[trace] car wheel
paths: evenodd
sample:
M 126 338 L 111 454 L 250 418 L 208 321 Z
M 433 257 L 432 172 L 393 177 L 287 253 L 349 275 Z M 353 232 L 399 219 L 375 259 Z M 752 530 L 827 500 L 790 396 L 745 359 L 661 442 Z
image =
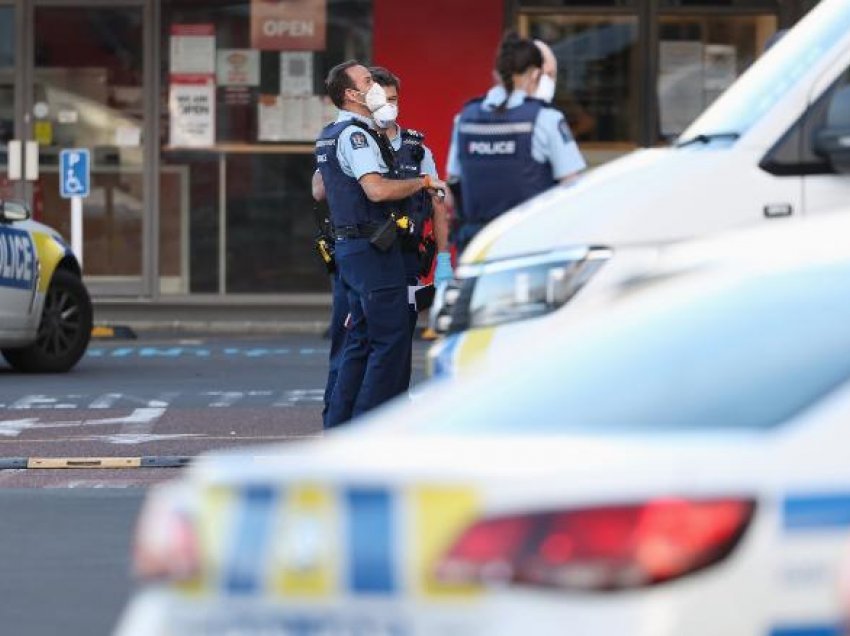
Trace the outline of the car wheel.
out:
M 84 354 L 91 336 L 93 313 L 90 297 L 80 278 L 70 271 L 60 269 L 55 271 L 45 297 L 41 320 L 36 340 L 32 345 L 24 348 L 3 350 L 2 354 L 15 370 L 27 372 L 65 372 L 72 368 Z

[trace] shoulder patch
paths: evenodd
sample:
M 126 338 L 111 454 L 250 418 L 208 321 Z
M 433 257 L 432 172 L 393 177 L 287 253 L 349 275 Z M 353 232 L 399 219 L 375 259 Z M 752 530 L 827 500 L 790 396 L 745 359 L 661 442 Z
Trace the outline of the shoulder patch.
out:
M 558 124 L 558 128 L 561 135 L 565 143 L 569 143 L 574 140 L 573 136 L 565 119 L 561 118 Z
M 356 150 L 364 148 L 368 146 L 368 145 L 365 133 L 357 131 L 351 134 L 350 141 L 352 148 Z
M 416 130 L 412 129 L 405 129 L 404 134 L 412 138 L 419 140 L 424 140 L 425 136 L 424 134 Z

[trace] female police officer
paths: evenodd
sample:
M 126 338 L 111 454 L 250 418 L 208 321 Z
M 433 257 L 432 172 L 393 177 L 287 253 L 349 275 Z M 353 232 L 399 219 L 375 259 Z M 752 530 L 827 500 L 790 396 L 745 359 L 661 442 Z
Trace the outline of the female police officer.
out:
M 542 75 L 543 59 L 540 50 L 532 40 L 521 38 L 514 33 L 508 33 L 501 42 L 497 56 L 495 73 L 500 80 L 485 97 L 472 100 L 465 105 L 456 120 L 448 162 L 449 181 L 459 180 L 462 194 L 462 210 L 454 240 L 458 252 L 462 251 L 477 232 L 486 224 L 509 209 L 549 188 L 556 183 L 570 181 L 586 165 L 562 113 L 543 101 L 530 96 L 536 93 Z

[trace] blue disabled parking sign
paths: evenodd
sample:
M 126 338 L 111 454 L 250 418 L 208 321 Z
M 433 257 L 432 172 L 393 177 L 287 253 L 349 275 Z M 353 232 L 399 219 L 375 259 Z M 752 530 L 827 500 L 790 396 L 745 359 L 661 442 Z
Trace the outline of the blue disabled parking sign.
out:
M 60 152 L 60 194 L 63 198 L 86 197 L 90 194 L 90 153 L 88 149 L 65 149 Z

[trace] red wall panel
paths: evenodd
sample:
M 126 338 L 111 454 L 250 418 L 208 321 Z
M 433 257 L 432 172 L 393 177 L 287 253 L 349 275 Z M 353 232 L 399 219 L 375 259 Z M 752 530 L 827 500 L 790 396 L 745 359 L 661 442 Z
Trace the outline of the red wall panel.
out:
M 492 71 L 496 49 L 504 28 L 504 0 L 427 0 L 423 3 L 406 0 L 374 0 L 373 60 L 376 64 L 384 66 L 400 77 L 402 84 L 400 94 L 400 124 L 426 133 L 426 143 L 434 153 L 439 174 L 443 177 L 453 118 L 464 102 L 485 92 L 492 85 Z

